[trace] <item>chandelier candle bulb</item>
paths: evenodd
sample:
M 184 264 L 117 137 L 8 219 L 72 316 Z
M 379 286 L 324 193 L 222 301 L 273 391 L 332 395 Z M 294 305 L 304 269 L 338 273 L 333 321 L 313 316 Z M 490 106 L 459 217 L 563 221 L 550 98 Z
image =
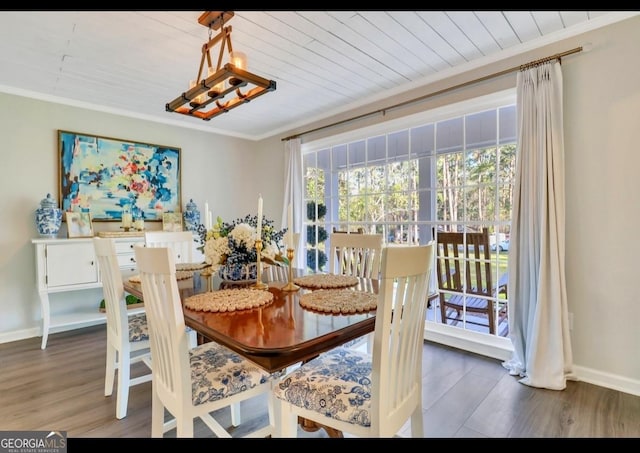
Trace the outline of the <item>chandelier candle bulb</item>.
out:
M 247 68 L 247 57 L 245 53 L 237 51 L 232 51 L 230 54 L 230 63 L 232 64 L 238 69 L 246 70 Z

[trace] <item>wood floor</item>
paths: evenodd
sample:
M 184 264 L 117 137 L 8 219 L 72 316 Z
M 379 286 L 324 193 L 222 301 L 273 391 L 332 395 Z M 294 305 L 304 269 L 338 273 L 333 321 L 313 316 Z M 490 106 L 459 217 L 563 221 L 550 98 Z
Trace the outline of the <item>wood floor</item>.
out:
M 425 343 L 423 406 L 426 437 L 487 437 L 491 438 L 554 437 L 640 437 L 640 397 L 581 382 L 570 382 L 564 391 L 536 389 L 521 384 L 502 367 L 499 361 L 431 343 Z M 115 393 L 110 397 L 103 396 L 106 326 L 101 325 L 50 335 L 47 349 L 40 350 L 40 337 L 0 345 L 0 431 L 58 430 L 67 432 L 70 446 L 74 443 L 72 438 L 129 438 L 150 436 L 151 382 L 131 387 L 127 418 L 120 420 L 115 419 Z M 249 428 L 266 423 L 266 407 L 264 399 L 242 405 L 243 424 L 232 432 L 234 436 L 240 436 Z M 196 421 L 195 437 L 214 437 L 202 422 Z M 213 414 L 226 426 L 230 425 L 230 413 L 225 409 Z M 324 431 L 308 433 L 299 430 L 300 437 L 327 437 Z M 402 436 L 409 433 L 407 424 L 397 435 Z M 173 430 L 166 437 L 176 437 Z

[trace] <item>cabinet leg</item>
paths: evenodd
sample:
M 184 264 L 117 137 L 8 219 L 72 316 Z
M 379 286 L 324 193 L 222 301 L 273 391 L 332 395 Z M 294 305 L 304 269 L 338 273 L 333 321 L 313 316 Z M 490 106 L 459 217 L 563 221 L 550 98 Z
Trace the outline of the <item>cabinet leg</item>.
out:
M 39 292 L 41 302 L 42 322 L 42 338 L 41 349 L 45 350 L 47 343 L 50 326 L 50 305 L 49 300 L 48 293 L 44 292 Z

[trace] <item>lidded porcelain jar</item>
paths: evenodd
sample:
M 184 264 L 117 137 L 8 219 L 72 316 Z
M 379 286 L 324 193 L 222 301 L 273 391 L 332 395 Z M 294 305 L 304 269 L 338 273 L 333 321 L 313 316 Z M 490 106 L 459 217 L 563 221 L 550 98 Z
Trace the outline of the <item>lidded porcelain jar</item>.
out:
M 36 211 L 36 224 L 38 232 L 40 236 L 52 238 L 56 237 L 60 228 L 62 220 L 62 210 L 57 207 L 57 201 L 51 197 L 50 193 L 47 193 L 47 196 L 41 201 L 40 206 Z
M 198 227 L 200 223 L 200 213 L 195 202 L 191 198 L 188 204 L 186 204 L 186 208 L 183 214 L 185 229 L 188 231 L 197 231 Z

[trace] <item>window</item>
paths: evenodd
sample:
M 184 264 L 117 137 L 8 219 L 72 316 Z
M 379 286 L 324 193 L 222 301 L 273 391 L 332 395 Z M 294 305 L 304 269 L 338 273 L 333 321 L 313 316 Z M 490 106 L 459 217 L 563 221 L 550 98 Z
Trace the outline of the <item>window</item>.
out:
M 491 99 L 488 107 L 478 106 L 478 102 L 459 106 L 455 113 L 425 112 L 408 127 L 386 126 L 386 131 L 351 133 L 349 137 L 336 137 L 329 143 L 303 145 L 303 160 L 305 184 L 307 251 L 307 267 L 314 272 L 327 271 L 325 249 L 329 230 L 356 231 L 361 228 L 367 233 L 382 233 L 389 244 L 420 244 L 428 242 L 436 231 L 478 231 L 488 227 L 491 239 L 491 262 L 494 283 L 505 279 L 508 262 L 508 249 L 516 151 L 516 115 L 515 98 L 511 96 L 504 100 Z M 495 316 L 499 323 L 496 336 L 508 336 L 506 316 L 508 303 L 505 293 L 495 294 Z M 463 318 L 451 327 L 483 331 L 470 323 L 465 312 Z M 441 322 L 439 311 L 431 306 L 427 318 L 429 322 Z M 429 122 L 429 115 L 441 117 Z

